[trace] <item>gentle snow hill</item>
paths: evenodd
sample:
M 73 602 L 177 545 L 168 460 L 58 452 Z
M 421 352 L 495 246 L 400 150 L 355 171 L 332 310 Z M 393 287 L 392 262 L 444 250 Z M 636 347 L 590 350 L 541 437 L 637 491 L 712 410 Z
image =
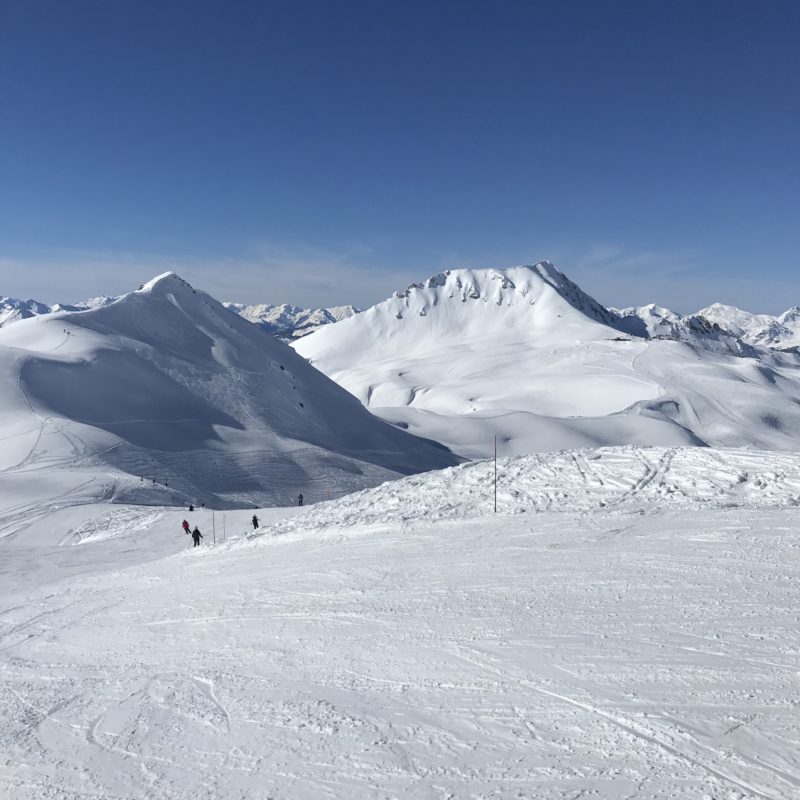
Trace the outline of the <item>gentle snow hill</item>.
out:
M 566 511 L 583 512 L 605 508 L 627 513 L 641 510 L 649 514 L 689 508 L 763 508 L 800 506 L 800 454 L 688 447 L 674 448 L 615 447 L 531 455 L 499 459 L 497 467 L 497 510 L 501 515 Z M 482 460 L 418 476 L 412 476 L 348 495 L 332 502 L 318 504 L 300 518 L 284 519 L 259 531 L 257 535 L 305 534 L 328 529 L 346 529 L 353 526 L 404 524 L 421 520 L 455 520 L 494 516 L 494 461 Z
M 49 496 L 44 480 L 59 484 L 58 494 L 82 496 L 82 502 L 98 499 L 156 504 L 179 502 L 291 504 L 300 491 L 311 501 L 369 485 L 404 474 L 451 465 L 457 460 L 441 446 L 422 441 L 373 417 L 354 399 L 275 338 L 226 310 L 220 303 L 169 272 L 111 304 L 81 312 L 59 312 L 23 320 L 0 330 L 0 435 L 4 445 L 0 455 L 0 473 L 6 489 L 37 504 Z
M 226 302 L 225 307 L 276 336 L 285 340 L 300 338 L 325 325 L 340 321 L 361 312 L 359 308 L 350 305 L 327 308 L 306 309 L 287 304 L 276 305 L 264 304 L 246 305 L 238 303 Z
M 463 457 L 489 456 L 496 435 L 500 455 L 622 444 L 673 446 L 687 444 L 790 450 L 800 449 L 800 360 L 793 354 L 775 353 L 748 346 L 699 316 L 683 326 L 683 334 L 662 336 L 658 325 L 679 324 L 678 316 L 651 306 L 649 330 L 641 319 L 608 310 L 591 298 L 547 261 L 531 267 L 481 270 L 452 270 L 432 277 L 347 320 L 326 326 L 292 345 L 298 352 L 362 401 L 376 415 L 418 435 L 440 441 Z
M 270 533 L 241 545 L 213 547 L 211 511 L 120 506 L 56 509 L 23 535 L 0 538 L 0 796 L 5 800 L 321 800 L 521 800 L 757 800 L 797 800 L 800 781 L 798 722 L 800 535 L 797 524 L 797 456 L 723 452 L 627 450 L 519 459 L 501 463 L 500 513 L 491 513 L 487 463 L 410 478 L 327 506 L 257 512 Z M 179 527 L 183 515 L 202 528 L 203 545 L 194 549 Z M 228 535 L 248 529 L 251 511 L 226 513 Z M 430 518 L 447 502 L 446 518 Z

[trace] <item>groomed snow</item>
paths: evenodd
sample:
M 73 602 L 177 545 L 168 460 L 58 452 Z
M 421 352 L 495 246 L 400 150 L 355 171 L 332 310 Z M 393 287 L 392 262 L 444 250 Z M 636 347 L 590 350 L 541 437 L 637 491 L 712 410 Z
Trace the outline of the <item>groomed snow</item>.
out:
M 497 515 L 493 513 L 492 463 L 480 463 L 409 478 L 312 508 L 256 511 L 264 525 L 248 540 L 250 511 L 226 512 L 224 544 L 210 544 L 211 512 L 161 508 L 84 506 L 56 509 L 27 528 L 19 518 L 0 541 L 0 795 L 15 800 L 115 798 L 130 800 L 261 800 L 265 798 L 555 798 L 794 800 L 800 786 L 799 714 L 800 628 L 798 613 L 800 456 L 725 450 L 616 448 L 501 460 Z M 179 525 L 184 515 L 204 533 L 203 547 L 190 549 Z

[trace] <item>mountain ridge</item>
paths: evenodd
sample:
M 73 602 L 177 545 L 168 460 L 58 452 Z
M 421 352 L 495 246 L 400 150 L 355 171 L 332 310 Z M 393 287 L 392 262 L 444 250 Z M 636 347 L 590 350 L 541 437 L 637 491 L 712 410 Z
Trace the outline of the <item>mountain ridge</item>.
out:
M 686 317 L 655 306 L 620 311 L 603 307 L 547 261 L 534 266 L 486 270 L 449 270 L 412 285 L 354 317 L 323 328 L 292 344 L 295 349 L 383 418 L 416 433 L 445 443 L 455 452 L 470 458 L 491 455 L 495 435 L 502 454 L 591 446 L 700 444 L 792 450 L 800 445 L 800 362 L 790 354 L 748 344 L 700 314 Z
M 15 437 L 0 457 L 0 469 L 11 475 L 76 464 L 93 475 L 110 474 L 114 479 L 98 479 L 115 498 L 140 497 L 142 479 L 152 480 L 162 498 L 175 502 L 203 498 L 215 504 L 289 502 L 301 491 L 310 499 L 321 499 L 327 493 L 362 487 L 402 474 L 456 463 L 456 459 L 438 444 L 422 441 L 371 416 L 353 397 L 315 370 L 280 341 L 224 308 L 219 302 L 172 273 L 165 273 L 108 305 L 89 310 L 35 316 L 0 329 L 0 400 L 6 412 L 0 426 L 5 437 Z

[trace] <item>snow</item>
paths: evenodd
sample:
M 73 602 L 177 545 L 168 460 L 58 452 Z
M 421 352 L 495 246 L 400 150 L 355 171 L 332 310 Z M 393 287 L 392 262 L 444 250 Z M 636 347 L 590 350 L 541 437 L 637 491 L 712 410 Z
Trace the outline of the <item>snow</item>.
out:
M 451 798 L 794 800 L 800 790 L 798 557 L 800 493 L 800 358 L 782 340 L 769 343 L 758 332 L 771 324 L 716 307 L 688 318 L 654 306 L 617 312 L 603 308 L 549 263 L 509 270 L 453 270 L 413 285 L 378 306 L 321 328 L 295 345 L 302 355 L 170 272 L 119 298 L 98 298 L 77 309 L 6 303 L 20 318 L 0 332 L 0 796 L 12 800 L 100 798 L 191 800 Z M 409 433 L 446 443 L 463 456 L 480 458 L 498 441 L 499 461 L 459 462 L 447 449 Z M 181 531 L 184 518 L 203 533 L 199 548 Z M 792 308 L 777 321 L 792 331 L 800 312 Z M 315 370 L 319 365 L 355 397 Z
M 800 785 L 796 683 L 800 664 L 800 625 L 796 605 L 800 455 L 692 448 L 613 448 L 504 459 L 499 464 L 498 514 L 492 513 L 492 463 L 483 462 L 407 478 L 312 508 L 258 509 L 263 525 L 253 536 L 247 510 L 227 511 L 223 544 L 219 512 L 214 546 L 210 511 L 106 505 L 65 506 L 27 524 L 18 518 L 0 541 L 0 725 L 0 795 L 15 800 L 83 798 L 254 800 L 267 797 L 406 798 L 706 798 L 790 800 Z M 204 532 L 202 547 L 190 548 L 179 526 L 184 515 Z
M 274 305 L 268 304 L 255 304 L 247 305 L 239 303 L 225 302 L 225 307 L 276 336 L 288 340 L 305 336 L 322 326 L 345 319 L 360 312 L 360 308 L 350 305 L 322 308 L 307 309 L 287 304 Z
M 75 305 L 57 303 L 51 306 L 35 300 L 21 300 L 9 297 L 0 296 L 0 327 L 7 325 L 20 320 L 44 314 L 48 314 L 60 311 L 77 311 L 100 307 L 114 302 L 116 298 L 101 296 L 94 297 Z
M 683 318 L 657 306 L 621 311 L 606 310 L 546 261 L 534 266 L 500 270 L 452 270 L 415 285 L 358 315 L 323 328 L 293 344 L 297 352 L 354 395 L 376 415 L 419 436 L 436 440 L 467 459 L 485 457 L 493 451 L 495 435 L 501 456 L 578 447 L 631 444 L 648 445 L 704 444 L 717 446 L 796 450 L 800 444 L 800 362 L 795 354 L 775 352 L 747 344 L 701 316 Z
M 0 330 L 0 441 L 0 491 L 25 480 L 87 484 L 92 489 L 82 501 L 97 500 L 159 504 L 207 503 L 219 506 L 291 503 L 300 491 L 313 501 L 374 484 L 401 474 L 453 464 L 457 460 L 441 447 L 417 439 L 372 417 L 356 400 L 311 367 L 284 344 L 223 308 L 222 304 L 168 272 L 113 303 L 86 311 L 52 313 L 21 321 Z

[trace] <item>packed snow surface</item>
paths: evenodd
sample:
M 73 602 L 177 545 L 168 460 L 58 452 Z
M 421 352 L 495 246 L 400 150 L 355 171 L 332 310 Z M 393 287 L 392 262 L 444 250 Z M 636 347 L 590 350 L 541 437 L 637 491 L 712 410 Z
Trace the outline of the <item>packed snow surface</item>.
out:
M 0 649 L 0 796 L 13 800 L 121 798 L 128 800 L 236 800 L 344 798 L 544 798 L 794 800 L 800 789 L 799 715 L 800 627 L 798 615 L 800 455 L 692 448 L 613 448 L 504 459 L 498 463 L 498 513 L 493 513 L 493 463 L 483 462 L 407 478 L 315 507 L 256 510 L 261 527 L 253 532 L 249 511 L 212 512 L 136 506 L 73 505 L 74 495 L 39 499 L 47 514 L 27 520 L 16 515 L 10 494 L 0 495 Z M 180 526 L 184 516 L 204 534 L 200 548 L 191 548 Z
M 319 330 L 292 345 L 298 352 L 362 401 L 374 414 L 415 434 L 441 442 L 465 458 L 484 457 L 492 452 L 496 436 L 500 455 L 619 444 L 658 445 L 698 444 L 788 450 L 800 449 L 800 357 L 794 352 L 777 352 L 751 346 L 700 316 L 687 321 L 659 307 L 649 307 L 647 318 L 603 308 L 548 262 L 503 270 L 453 270 L 430 278 L 353 317 Z
M 85 486 L 89 499 L 158 504 L 205 502 L 210 505 L 287 504 L 302 491 L 313 501 L 375 484 L 401 474 L 450 465 L 457 460 L 442 447 L 418 439 L 373 417 L 353 398 L 275 338 L 226 310 L 220 303 L 169 272 L 110 304 L 83 311 L 54 313 L 23 320 L 0 330 L 0 493 L 30 484 Z

